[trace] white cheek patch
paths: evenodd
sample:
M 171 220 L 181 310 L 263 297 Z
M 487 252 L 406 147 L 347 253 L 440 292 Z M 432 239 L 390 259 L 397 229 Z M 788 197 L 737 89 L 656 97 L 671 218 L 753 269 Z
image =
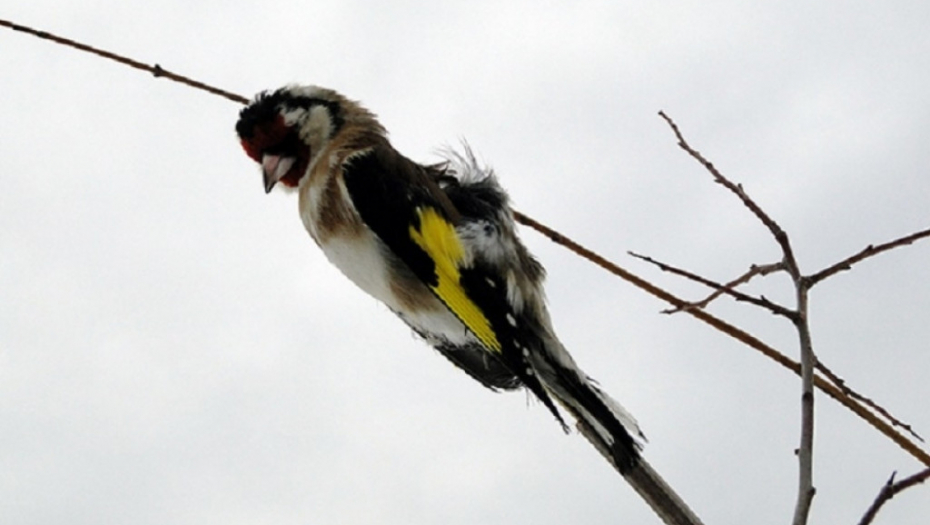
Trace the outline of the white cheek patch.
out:
M 309 115 L 305 116 L 304 120 L 299 132 L 300 138 L 310 145 L 312 149 L 316 151 L 322 148 L 322 146 L 330 137 L 334 130 L 331 116 L 328 109 L 319 105 L 310 107 Z

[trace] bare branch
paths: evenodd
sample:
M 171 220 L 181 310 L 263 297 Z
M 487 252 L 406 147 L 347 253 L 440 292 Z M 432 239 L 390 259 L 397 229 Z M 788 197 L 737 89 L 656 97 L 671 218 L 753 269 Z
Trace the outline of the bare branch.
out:
M 893 482 L 896 474 L 894 471 L 860 521 L 858 525 L 867 525 L 871 523 L 884 504 L 901 492 L 911 487 L 915 486 L 924 482 L 930 478 L 930 467 L 898 482 Z
M 632 256 L 653 264 L 663 270 L 717 289 L 715 293 L 699 302 L 691 303 L 684 307 L 679 307 L 663 310 L 663 313 L 674 313 L 694 309 L 702 309 L 719 295 L 726 293 L 738 300 L 746 301 L 771 310 L 788 318 L 794 320 L 797 313 L 772 302 L 764 297 L 757 298 L 736 292 L 732 287 L 748 281 L 755 275 L 765 275 L 775 271 L 784 270 L 783 263 L 775 263 L 759 266 L 753 264 L 745 274 L 725 285 L 721 285 L 705 278 L 656 260 L 650 257 L 632 252 L 627 252 Z M 815 363 L 815 367 L 827 378 L 832 381 L 842 393 L 867 406 L 885 418 L 893 425 L 902 429 L 919 441 L 924 442 L 923 438 L 913 430 L 912 426 L 896 418 L 886 409 L 876 403 L 871 399 L 858 393 L 847 385 L 845 380 L 841 378 L 818 359 Z M 774 310 L 783 309 L 784 313 Z
M 239 95 L 196 81 L 161 68 L 158 64 L 150 65 L 107 51 L 103 50 L 46 32 L 34 29 L 5 20 L 0 19 L 0 26 L 4 26 L 16 31 L 25 33 L 102 57 L 128 66 L 137 69 L 149 72 L 156 77 L 163 77 L 212 94 L 220 96 L 239 103 L 247 103 L 248 99 Z
M 663 310 L 663 313 L 669 314 L 692 309 L 702 309 L 719 296 L 726 294 L 738 301 L 750 303 L 769 310 L 774 314 L 783 316 L 794 322 L 797 313 L 769 300 L 763 296 L 758 298 L 735 290 L 735 286 L 747 281 L 754 275 L 758 275 L 784 268 L 781 262 L 761 267 L 753 265 L 750 272 L 727 284 L 721 284 L 684 270 L 656 260 L 650 257 L 630 251 L 628 254 L 656 266 L 663 271 L 681 276 L 709 287 L 717 291 L 701 301 L 689 303 L 683 307 L 679 307 Z
M 807 291 L 816 283 L 836 273 L 847 269 L 861 260 L 885 251 L 914 242 L 930 235 L 930 229 L 915 233 L 881 245 L 868 247 L 861 252 L 809 277 L 802 277 L 787 235 L 774 220 L 765 213 L 745 192 L 741 186 L 731 182 L 717 170 L 715 166 L 687 143 L 677 125 L 663 111 L 658 114 L 669 124 L 678 140 L 679 146 L 687 152 L 707 169 L 718 183 L 722 184 L 739 197 L 744 204 L 767 226 L 781 247 L 785 257 L 783 263 L 795 282 L 798 298 L 798 307 L 795 319 L 801 341 L 802 364 L 807 357 L 809 363 L 817 367 L 848 397 L 869 407 L 896 426 L 900 427 L 922 442 L 923 440 L 910 426 L 897 419 L 886 410 L 869 399 L 846 386 L 845 382 L 820 363 L 813 354 L 810 339 L 810 331 L 807 322 Z M 808 389 L 806 384 L 803 388 L 802 404 L 812 410 L 813 398 L 807 396 Z M 808 408 L 803 408 L 803 418 L 810 416 L 812 423 L 812 413 L 808 413 Z M 806 432 L 802 431 L 803 439 L 807 440 Z M 812 377 L 815 383 L 821 378 Z M 799 509 L 802 502 L 799 496 Z M 806 379 L 802 372 L 802 379 Z
M 762 265 L 751 265 L 749 270 L 739 277 L 729 282 L 722 288 L 713 293 L 703 300 L 695 304 L 700 307 L 704 307 L 715 299 L 729 290 L 733 290 L 737 287 L 747 283 L 756 276 L 765 276 L 773 272 L 786 270 L 782 261 L 778 263 L 774 263 Z M 763 297 L 763 300 L 769 301 Z
M 913 429 L 911 425 L 905 423 L 894 416 L 886 409 L 879 405 L 871 399 L 857 392 L 849 387 L 844 379 L 840 377 L 818 359 L 816 366 L 817 370 L 830 380 L 845 394 L 874 410 L 889 421 L 892 424 L 904 430 L 917 440 L 924 443 L 924 438 L 915 431 Z
M 798 450 L 799 468 L 798 492 L 793 525 L 806 525 L 816 490 L 813 484 L 814 401 L 814 368 L 817 360 L 812 349 L 811 335 L 807 319 L 808 303 L 808 290 L 796 275 L 795 282 L 797 293 L 797 307 L 798 317 L 795 323 L 799 338 L 802 392 L 801 401 L 801 431 L 800 446 Z M 785 236 L 784 246 L 788 246 L 788 240 Z M 786 251 L 786 259 L 792 256 Z
M 813 470 L 814 402 L 814 368 L 816 361 L 812 346 L 810 329 L 807 321 L 808 303 L 808 286 L 802 276 L 788 236 L 784 230 L 745 192 L 741 185 L 734 183 L 720 173 L 714 165 L 688 144 L 674 121 L 660 110 L 659 115 L 666 121 L 673 131 L 678 141 L 678 145 L 703 166 L 713 177 L 715 181 L 730 190 L 769 230 L 781 248 L 784 256 L 784 264 L 795 285 L 797 305 L 793 320 L 799 336 L 802 392 L 801 401 L 801 437 L 798 451 L 799 465 L 799 477 L 798 494 L 793 525 L 806 525 L 815 491 L 812 480 Z
M 734 183 L 721 174 L 717 168 L 699 152 L 689 145 L 677 125 L 663 110 L 658 113 L 668 124 L 677 138 L 679 147 L 686 151 L 689 155 L 703 165 L 708 172 L 714 177 L 715 182 L 719 183 L 736 195 L 749 210 L 767 227 L 783 250 L 788 271 L 794 278 L 798 278 L 800 274 L 795 258 L 786 233 L 769 215 L 748 196 L 741 185 Z
M 676 307 L 682 308 L 688 305 L 687 301 L 622 268 L 562 234 L 517 211 L 513 211 L 515 218 L 519 223 L 535 230 L 555 243 L 560 245 L 646 292 Z M 930 455 L 897 431 L 884 420 L 845 394 L 840 389 L 818 375 L 814 380 L 815 386 L 835 400 L 856 414 L 882 434 L 890 439 L 910 455 L 925 465 L 930 466 Z M 743 330 L 703 310 L 685 309 L 683 311 L 723 333 L 758 351 L 782 366 L 800 375 L 800 364 Z
M 870 257 L 895 248 L 911 244 L 916 241 L 925 238 L 930 237 L 930 229 L 926 229 L 879 245 L 869 245 L 861 251 L 825 269 L 805 278 L 808 287 L 812 287 L 825 279 L 834 275 L 839 272 L 849 270 L 852 265 Z

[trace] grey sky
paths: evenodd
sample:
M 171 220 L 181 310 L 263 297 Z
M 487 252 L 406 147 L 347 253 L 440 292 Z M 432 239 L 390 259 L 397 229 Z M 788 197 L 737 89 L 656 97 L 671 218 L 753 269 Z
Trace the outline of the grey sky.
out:
M 301 227 L 294 197 L 262 194 L 260 174 L 235 141 L 236 104 L 5 29 L 0 32 L 0 178 L 0 522 L 7 524 L 375 523 L 379 524 L 656 523 L 648 509 L 580 436 L 563 436 L 548 412 L 522 394 L 490 394 L 412 336 L 409 330 L 330 267 Z M 759 223 L 678 148 L 656 111 L 667 110 L 694 145 L 749 191 L 790 234 L 804 270 L 814 271 L 872 244 L 929 227 L 930 5 L 925 2 L 569 2 L 187 2 L 35 1 L 2 8 L 1 17 L 96 45 L 247 95 L 289 82 L 324 84 L 362 102 L 380 116 L 396 147 L 415 160 L 436 161 L 435 149 L 465 139 L 498 173 L 518 209 L 670 289 L 698 298 L 702 291 L 630 259 L 626 250 L 640 251 L 724 281 L 780 255 Z M 644 453 L 708 523 L 786 524 L 794 506 L 799 403 L 798 380 L 768 360 L 685 316 L 662 316 L 664 305 L 525 229 L 522 237 L 549 269 L 548 294 L 556 329 L 583 368 L 636 416 L 650 440 Z M 876 258 L 815 288 L 812 298 L 814 343 L 820 357 L 850 383 L 928 436 L 930 428 L 929 242 Z M 913 473 L 920 465 L 844 408 L 818 395 L 813 523 L 855 523 L 892 470 Z M 712 309 L 795 358 L 795 338 L 786 321 L 723 301 Z M 892 501 L 878 523 L 924 525 L 930 512 L 930 492 L 919 487 Z M 783 276 L 749 289 L 790 302 Z

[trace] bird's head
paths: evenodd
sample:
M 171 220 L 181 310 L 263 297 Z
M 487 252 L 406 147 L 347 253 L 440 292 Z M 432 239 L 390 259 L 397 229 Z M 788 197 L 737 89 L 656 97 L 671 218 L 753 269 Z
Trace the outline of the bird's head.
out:
M 314 86 L 289 85 L 272 92 L 261 92 L 240 113 L 236 128 L 241 144 L 248 156 L 261 165 L 266 194 L 278 183 L 287 188 L 296 188 L 310 167 L 325 148 L 345 127 L 373 126 L 381 130 L 373 115 L 356 103 L 331 90 Z

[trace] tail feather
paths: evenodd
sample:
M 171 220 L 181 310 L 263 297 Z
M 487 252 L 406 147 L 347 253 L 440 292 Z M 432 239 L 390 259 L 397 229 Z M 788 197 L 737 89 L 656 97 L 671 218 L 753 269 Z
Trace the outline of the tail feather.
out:
M 546 388 L 559 403 L 574 416 L 578 430 L 614 467 L 667 525 L 702 525 L 701 521 L 686 504 L 640 454 L 645 438 L 634 418 L 618 403 L 605 393 L 575 365 L 560 345 L 551 347 L 557 350 L 541 363 L 533 362 Z
M 601 390 L 591 378 L 588 378 L 588 386 L 593 389 L 598 398 L 603 402 L 629 433 L 639 442 L 644 442 L 648 441 L 643 433 L 634 417 L 628 411 L 612 398 Z
M 617 470 L 636 492 L 652 509 L 661 520 L 668 525 L 704 525 L 701 520 L 681 497 L 665 481 L 644 458 L 638 457 L 635 463 L 626 469 L 617 464 L 614 452 L 605 447 L 598 433 L 583 421 L 579 420 L 577 426 L 578 430 Z
M 508 388 L 521 383 L 541 400 L 567 431 L 565 424 L 554 405 L 553 399 L 576 419 L 578 429 L 669 525 L 700 525 L 700 521 L 641 456 L 642 443 L 645 439 L 634 418 L 581 371 L 554 334 L 545 305 L 542 285 L 544 270 L 517 237 L 507 195 L 497 182 L 490 169 L 480 166 L 466 143 L 461 154 L 449 149 L 445 153 L 448 163 L 428 171 L 458 211 L 474 225 L 493 224 L 497 236 L 488 240 L 487 233 L 477 236 L 466 228 L 458 229 L 464 243 L 476 242 L 472 250 L 478 261 L 494 271 L 482 273 L 473 290 L 482 287 L 491 275 L 502 279 L 496 288 L 507 290 L 506 303 L 500 310 L 512 319 L 499 323 L 499 329 L 507 332 L 519 325 L 522 330 L 513 336 L 522 345 L 501 354 L 503 368 L 510 374 L 489 374 L 480 360 L 462 359 L 450 352 L 443 352 L 474 377 L 491 387 Z M 498 302 L 505 299 L 491 294 Z
M 543 341 L 545 351 L 532 354 L 529 358 L 539 378 L 548 392 L 580 423 L 591 432 L 591 439 L 596 439 L 602 448 L 609 451 L 613 463 L 622 473 L 633 467 L 638 460 L 645 438 L 634 418 L 619 404 L 602 391 L 597 386 L 577 365 L 555 336 Z
M 586 377 L 567 369 L 555 384 L 547 383 L 556 398 L 592 435 L 604 450 L 609 451 L 612 463 L 623 473 L 634 467 L 640 458 L 644 437 L 632 416 L 615 401 L 605 394 Z

